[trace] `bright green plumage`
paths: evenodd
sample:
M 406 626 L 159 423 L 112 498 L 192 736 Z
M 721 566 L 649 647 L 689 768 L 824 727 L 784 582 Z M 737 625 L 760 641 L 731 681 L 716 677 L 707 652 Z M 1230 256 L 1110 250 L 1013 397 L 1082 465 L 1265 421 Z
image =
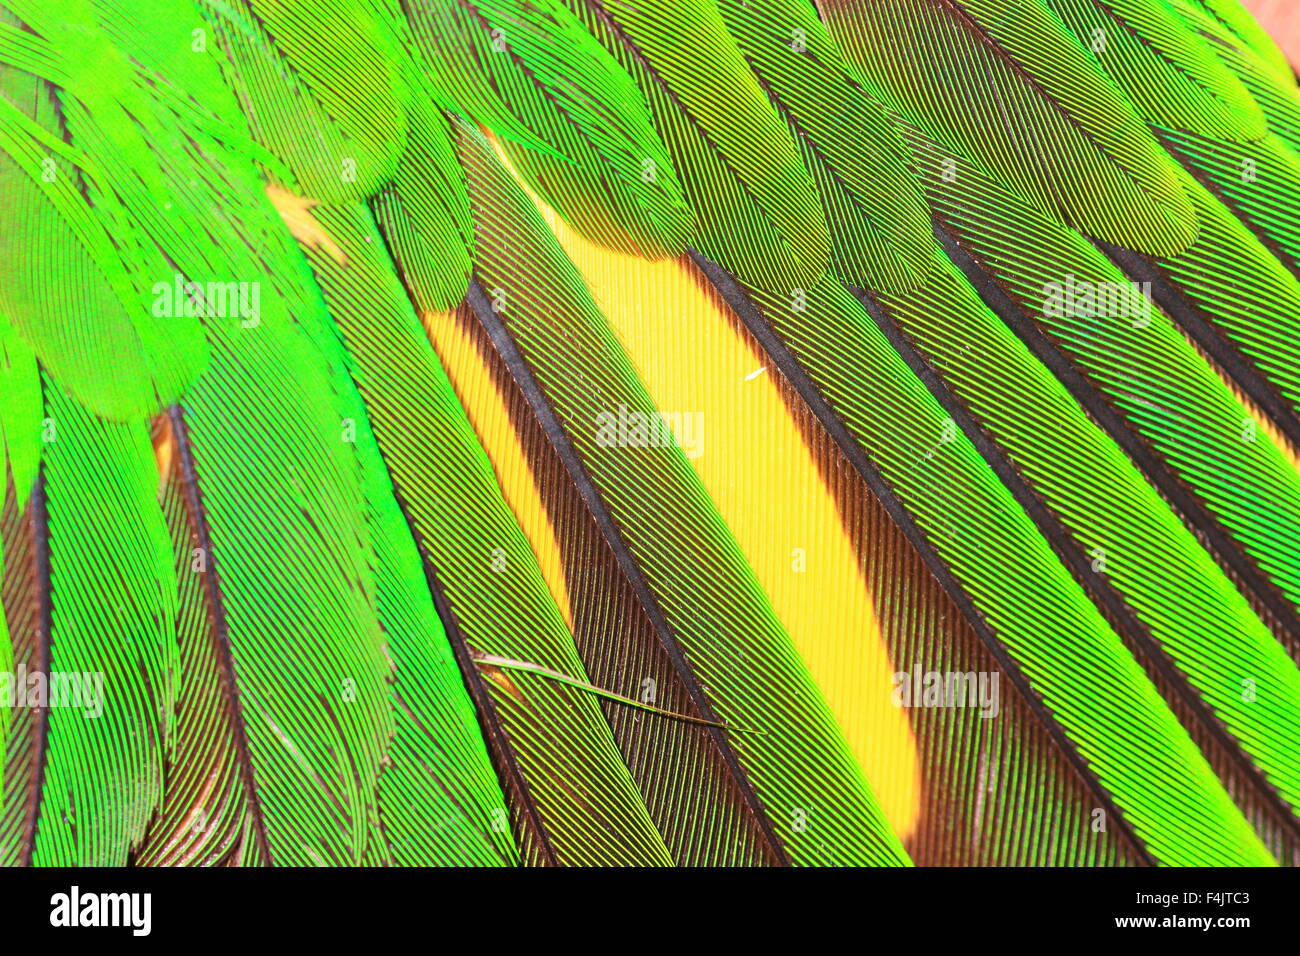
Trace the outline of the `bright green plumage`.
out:
M 11 702 L 1 722 L 0 859 L 9 864 L 899 865 L 961 861 L 1271 866 L 1300 854 L 1300 204 L 1300 96 L 1283 55 L 1231 0 L 143 0 L 0 0 L 0 670 L 102 677 L 101 719 L 48 700 Z M 604 250 L 609 271 L 645 258 L 679 270 L 761 358 L 745 380 L 712 382 L 721 395 L 778 382 L 787 422 L 809 449 L 857 556 L 877 614 L 887 664 L 946 662 L 1004 678 L 1001 715 L 908 710 L 902 740 L 918 768 L 909 816 L 875 792 L 863 757 L 725 509 L 763 483 L 738 459 L 724 489 L 709 485 L 679 441 L 604 441 L 604 416 L 657 420 L 648 371 L 603 306 L 623 289 L 589 288 L 561 240 L 567 228 Z M 791 574 L 825 557 L 791 540 Z M 850 693 L 885 698 L 892 689 L 860 683 Z
M 606 408 L 652 409 L 648 397 L 578 275 L 524 197 L 478 141 L 468 133 L 461 137 L 473 200 L 481 223 L 479 279 L 511 303 L 499 315 L 503 326 L 510 331 L 632 553 L 718 718 L 731 725 L 764 727 L 763 735 L 731 735 L 729 742 L 760 799 L 769 809 L 784 849 L 795 862 L 898 863 L 907 859 L 882 819 L 789 640 L 685 460 L 677 449 L 644 449 L 639 455 L 605 447 L 587 425 Z M 832 846 L 825 849 L 826 836 L 791 830 L 794 808 L 818 806 L 835 824 Z M 672 833 L 681 823 L 665 819 L 659 827 Z M 687 849 L 675 833 L 674 849 L 680 857 Z

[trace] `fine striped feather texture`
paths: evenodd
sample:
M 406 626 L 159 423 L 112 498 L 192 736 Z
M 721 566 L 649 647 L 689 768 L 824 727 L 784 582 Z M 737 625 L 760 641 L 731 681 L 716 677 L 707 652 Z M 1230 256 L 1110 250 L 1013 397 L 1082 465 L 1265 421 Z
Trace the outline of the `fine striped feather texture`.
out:
M 390 694 L 394 728 L 380 771 L 377 796 L 379 838 L 371 860 L 389 865 L 426 865 L 432 862 L 459 865 L 506 865 L 518 862 L 518 851 L 508 825 L 508 810 L 479 727 L 477 715 L 434 601 L 412 535 L 394 495 L 374 441 L 367 443 L 363 466 L 376 559 L 377 613 L 385 642 L 383 648 L 393 670 Z
M 176 641 L 180 687 L 174 733 L 165 791 L 147 838 L 134 859 L 142 865 L 212 864 L 237 859 L 249 843 L 265 853 L 266 845 L 244 839 L 251 789 L 248 756 L 225 635 L 219 584 L 207 563 L 210 547 L 188 450 L 176 432 L 185 426 L 178 410 L 157 420 L 153 437 L 161 475 L 161 509 L 170 532 L 177 587 Z
M 505 303 L 496 316 L 578 455 L 662 612 L 680 654 L 717 718 L 730 725 L 759 728 L 763 734 L 732 734 L 726 739 L 765 813 L 766 823 L 793 863 L 897 864 L 906 860 L 817 689 L 736 544 L 677 446 L 620 441 L 608 431 L 622 411 L 652 414 L 654 408 L 605 319 L 529 202 L 484 144 L 467 130 L 461 142 L 480 226 L 480 281 Z
M 1245 142 L 1260 139 L 1267 130 L 1263 114 L 1242 83 L 1166 4 L 1149 0 L 1044 0 L 1045 6 L 1057 15 L 1131 100 L 1147 121 L 1226 141 Z
M 1017 331 L 1067 386 L 1073 382 L 1058 357 L 1065 356 L 1097 392 L 1075 386 L 1071 391 L 1095 419 L 1100 413 L 1091 396 L 1098 394 L 1123 417 L 1145 446 L 1126 443 L 1126 453 L 1136 461 L 1146 461 L 1148 476 L 1190 521 L 1195 504 L 1182 499 L 1183 487 L 1190 488 L 1204 510 L 1194 522 L 1204 534 L 1218 520 L 1236 543 L 1222 545 L 1225 552 L 1243 549 L 1253 564 L 1294 605 L 1297 594 L 1292 556 L 1300 539 L 1300 480 L 1284 450 L 1258 423 L 1250 410 L 1172 321 L 1156 309 L 1108 322 L 1099 307 L 1061 308 L 1076 286 L 1081 290 L 1125 283 L 1124 274 L 1085 239 L 1035 213 L 974 169 L 950 182 L 937 175 L 929 180 L 930 196 L 943 223 L 1015 303 L 1023 319 Z M 1112 433 L 1125 443 L 1124 428 L 1108 426 Z M 1165 469 L 1181 480 L 1172 483 L 1162 477 Z
M 1036 0 L 1028 3 L 999 0 L 827 0 L 821 6 L 829 26 L 856 68 L 878 89 L 886 104 L 958 155 L 972 158 L 1022 195 L 1094 237 L 1150 252 L 1176 253 L 1186 247 L 1196 235 L 1195 216 L 1170 160 L 1160 149 L 1120 91 L 1059 20 Z
M 675 165 L 686 200 L 697 216 L 696 245 L 742 276 L 782 289 L 806 288 L 823 275 L 829 263 L 830 239 L 811 175 L 801 162 L 796 146 L 731 37 L 715 5 L 705 0 L 566 0 L 593 33 L 629 71 L 648 100 L 657 129 Z M 711 64 L 707 80 L 697 70 L 700 62 Z
M 40 430 L 43 417 L 40 377 L 34 353 L 12 327 L 0 315 L 0 392 L 7 396 L 0 409 L 0 475 L 13 484 L 15 500 L 26 501 L 36 478 L 41 453 Z
M 580 692 L 530 674 L 514 674 L 472 662 L 479 652 L 534 663 L 583 680 L 584 675 L 567 626 L 547 593 L 530 548 L 500 495 L 489 465 L 398 281 L 369 216 L 360 207 L 322 211 L 322 220 L 348 253 L 347 267 L 319 255 L 312 259 L 350 358 L 351 367 L 408 522 L 425 558 L 427 573 L 445 593 L 447 612 L 454 616 L 460 663 L 467 681 L 480 686 L 480 713 L 490 705 L 501 725 L 490 737 L 498 748 L 497 763 L 519 768 L 513 784 L 516 814 L 527 819 L 528 839 L 544 859 L 567 863 L 666 863 L 671 861 L 592 698 Z
M 538 190 L 578 226 L 613 248 L 654 257 L 679 253 L 690 235 L 693 217 L 683 198 L 669 155 L 655 130 L 645 98 L 629 74 L 560 0 L 522 3 L 517 0 L 420 0 L 406 4 L 408 19 L 441 104 L 488 128 L 508 142 L 516 163 Z
M 413 103 L 408 117 L 410 124 L 407 148 L 401 158 L 392 182 L 372 200 L 372 211 L 399 265 L 404 283 L 419 309 L 433 311 L 450 309 L 463 300 L 473 262 L 473 237 L 465 178 L 453 149 L 446 120 L 432 104 L 422 101 Z
M 14 648 L 5 613 L 1 593 L 0 594 L 0 667 L 7 673 L 12 673 L 14 666 Z M 0 757 L 0 822 L 9 823 L 4 808 L 4 779 L 7 772 L 7 759 Z M 6 744 L 7 753 L 9 729 L 13 720 L 10 707 L 0 708 L 0 732 Z M 0 524 L 0 587 L 5 579 L 4 559 L 4 544 L 5 528 Z M 2 845 L 7 860 L 9 852 L 8 838 L 4 838 Z M 5 517 L 0 514 L 0 523 Z
M 800 312 L 773 298 L 755 295 L 765 322 L 778 334 L 843 422 L 847 439 L 858 443 L 959 589 L 976 611 L 975 622 L 995 634 L 1005 669 L 1023 679 L 1031 697 L 1041 700 L 1069 744 L 1149 853 L 1162 862 L 1265 862 L 1270 858 L 1145 674 L 1002 484 L 899 355 L 865 309 L 842 288 L 829 283 L 811 293 Z
M 1239 0 L 1176 0 L 1176 6 L 1185 6 L 1198 12 L 1210 21 L 1216 33 L 1233 37 L 1279 74 L 1288 74 L 1291 69 L 1286 57 L 1276 43 L 1252 16 Z
M 44 545 L 47 524 L 43 487 L 38 481 L 26 503 L 17 502 L 9 485 L 0 526 L 5 564 L 0 596 L 3 606 L 7 633 L 3 653 L 16 675 L 18 668 L 49 673 L 49 643 L 44 636 L 50 631 L 50 607 L 48 586 L 48 546 Z M 49 698 L 42 704 L 33 700 L 34 706 L 6 708 L 4 769 L 0 773 L 0 861 L 9 866 L 31 863 L 34 829 L 44 765 Z
M 1 296 L 8 320 L 78 398 L 99 413 L 117 417 L 143 416 L 161 401 L 175 397 L 206 360 L 200 326 L 183 318 L 167 327 L 144 308 L 143 289 L 131 287 L 140 279 L 128 271 L 135 263 L 113 246 L 111 226 L 120 224 L 124 210 L 103 189 L 104 171 L 71 149 L 60 129 L 65 116 L 50 83 L 9 65 L 0 74 L 0 136 L 4 150 L 0 165 L 5 200 L 0 225 L 0 254 L 10 277 Z M 9 45 L 23 36 L 7 17 L 0 25 L 5 60 L 26 60 Z M 116 75 L 123 86 L 130 82 L 120 63 L 103 63 L 97 71 L 100 77 Z M 97 317 L 93 324 L 78 320 L 87 312 Z M 156 162 L 150 154 L 141 158 L 142 166 Z M 149 153 L 138 140 L 133 151 Z M 51 46 L 42 39 L 31 38 L 29 43 Z M 83 174 L 88 168 L 96 172 L 93 180 Z
M 1300 238 L 1297 234 L 1296 217 L 1300 209 L 1300 156 L 1279 136 L 1272 134 L 1259 142 L 1247 144 L 1227 143 L 1178 131 L 1160 130 L 1172 153 L 1180 157 L 1188 170 L 1210 192 L 1223 202 L 1294 275 L 1300 274 Z
M 104 674 L 103 721 L 46 704 L 5 710 L 0 855 L 6 861 L 218 865 L 1131 863 L 1269 865 L 1300 853 L 1296 546 L 1300 509 L 1295 202 L 1300 96 L 1283 59 L 1229 0 L 836 0 L 819 15 L 805 0 L 345 1 L 7 0 L 0 24 L 0 137 L 9 282 L 0 296 L 1 668 Z M 937 670 L 1003 681 L 992 713 L 898 698 Z M 1083 290 L 1144 282 L 1139 322 Z
M 315 168 L 313 156 L 307 160 L 312 179 L 302 184 L 315 198 L 339 200 L 372 195 L 392 174 L 407 137 L 404 105 L 410 93 L 404 84 L 400 59 L 395 54 L 395 40 L 378 0 L 350 0 L 340 3 L 295 2 L 291 0 L 238 0 L 233 4 L 221 4 L 241 17 L 249 31 L 233 41 L 267 47 L 261 54 L 271 70 L 279 66 L 279 83 L 299 86 L 300 99 L 310 96 L 324 125 L 337 127 L 330 133 L 347 144 L 344 152 L 333 152 L 338 165 Z M 285 94 L 273 87 L 270 96 L 277 98 L 266 107 L 265 135 L 272 138 L 292 101 L 276 101 Z M 268 96 L 258 82 L 264 75 L 250 75 L 244 89 Z M 307 145 L 284 137 L 292 151 Z
M 860 87 L 814 10 L 805 0 L 771 0 L 759 8 L 737 0 L 723 0 L 718 4 L 722 17 L 767 95 L 791 128 L 806 167 L 813 174 L 830 229 L 833 268 L 842 279 L 861 286 L 902 291 L 918 283 L 929 269 L 932 240 L 926 209 L 909 167 L 910 157 L 884 111 Z M 861 136 L 870 136 L 874 149 L 860 149 Z
M 891 316 L 1049 508 L 1073 536 L 1083 565 L 1097 574 L 1088 588 L 1115 588 L 1130 611 L 1238 741 L 1292 810 L 1297 807 L 1297 766 L 1289 755 L 1298 749 L 1287 739 L 1299 716 L 1290 710 L 1300 698 L 1300 671 L 1232 584 L 1116 447 L 1093 427 L 1061 386 L 988 311 L 956 269 L 940 270 L 931 284 L 908 297 L 885 299 Z M 1273 689 L 1258 698 L 1245 691 L 1257 683 Z M 1017 395 L 1013 414 L 1007 395 Z
M 270 180 L 324 201 L 343 201 L 372 194 L 390 176 L 392 159 L 384 147 L 369 143 L 364 128 L 359 130 L 335 121 L 291 67 L 246 0 L 199 4 L 204 23 L 194 41 L 217 60 L 246 120 L 249 132 L 267 152 L 259 158 Z M 392 103 L 388 103 L 381 114 L 392 123 Z
M 191 147 L 205 149 L 204 164 L 176 198 L 186 202 L 172 249 L 191 278 L 215 275 L 248 293 L 204 315 L 215 360 L 172 415 L 171 475 L 181 468 L 184 508 L 171 498 L 172 521 L 186 587 L 169 589 L 184 611 L 179 653 L 191 675 L 177 752 L 196 761 L 180 773 L 166 763 L 168 793 L 139 800 L 124 788 L 118 814 L 127 826 L 139 816 L 153 824 L 147 838 L 136 828 L 104 852 L 154 861 L 352 863 L 425 857 L 434 843 L 442 860 L 509 861 L 512 852 L 491 811 L 505 812 L 457 674 L 416 629 L 436 635 L 430 597 L 412 598 L 411 579 L 424 581 L 393 531 L 394 501 L 363 490 L 348 428 L 358 401 L 338 359 L 303 262 L 268 204 L 250 160 L 265 158 L 249 143 L 201 116 L 187 115 Z M 48 820 L 36 800 L 7 802 L 27 823 L 12 830 L 19 859 L 43 853 L 41 840 L 57 840 L 61 765 L 45 767 L 40 759 L 18 760 L 14 784 L 52 801 Z M 48 666 L 52 602 L 33 586 L 14 585 L 13 641 Z M 60 566 L 42 541 L 55 525 L 52 476 L 42 486 L 27 554 L 30 580 L 49 578 Z M 443 818 L 443 835 L 431 838 L 405 815 L 414 809 Z M 43 755 L 44 726 L 29 720 L 20 728 L 26 750 Z M 185 318 L 186 304 L 179 299 L 153 316 Z M 130 185 L 128 201 L 137 212 L 143 199 L 138 185 Z M 265 300 L 259 294 L 270 263 L 277 263 Z M 137 446 L 139 462 L 152 470 L 152 454 Z M 80 137 L 94 143 L 97 130 L 82 123 Z
M 1295 335 L 1295 316 L 1300 305 L 1300 281 L 1221 203 L 1197 182 L 1189 187 L 1201 218 L 1201 231 L 1195 244 L 1178 256 L 1155 261 L 1156 271 L 1167 277 L 1212 328 L 1211 337 L 1198 336 L 1198 342 L 1222 363 L 1225 344 L 1245 361 L 1262 387 L 1249 386 L 1252 399 L 1265 407 L 1294 444 L 1300 436 L 1296 415 L 1300 405 L 1300 344 Z
M 43 660 L 48 696 L 35 692 L 27 704 L 46 707 L 31 729 L 39 752 L 39 773 L 5 777 L 5 804 L 25 803 L 29 814 L 23 831 L 6 830 L 5 857 L 47 865 L 126 865 L 162 788 L 162 763 L 169 736 L 168 722 L 175 695 L 175 596 L 166 531 L 154 501 L 156 482 L 150 459 L 148 432 L 140 425 L 115 425 L 95 421 L 47 380 L 45 413 L 54 431 L 42 470 L 44 556 L 32 570 L 31 588 L 44 594 L 38 600 L 48 611 L 49 628 L 22 642 L 37 658 L 21 659 L 30 672 Z M 103 503 L 98 510 L 84 507 L 87 499 Z
M 1184 23 L 1205 41 L 1210 50 L 1241 80 L 1264 114 L 1270 131 L 1292 142 L 1291 133 L 1295 129 L 1297 95 L 1294 72 L 1283 57 L 1274 61 L 1262 55 L 1194 3 L 1180 2 L 1175 5 L 1175 10 Z
M 194 386 L 183 407 L 184 436 L 178 454 L 190 458 L 210 550 L 205 559 L 220 588 L 218 615 L 237 689 L 226 694 L 240 714 L 248 753 L 249 819 L 257 854 L 268 861 L 306 864 L 361 862 L 374 814 L 373 783 L 390 726 L 383 679 L 387 671 L 375 626 L 374 592 L 365 563 L 366 532 L 357 479 L 348 460 L 320 355 L 303 342 L 285 313 L 261 316 L 260 333 L 235 332 L 211 370 Z M 295 374 L 286 374 L 273 356 L 299 353 Z M 322 560 L 335 561 L 337 570 L 322 574 Z
M 540 555 L 554 556 L 542 565 L 549 586 L 573 624 L 575 645 L 593 684 L 652 706 L 702 719 L 697 690 L 684 679 L 669 647 L 661 640 L 666 626 L 628 571 L 627 553 L 611 535 L 599 506 L 589 511 L 593 497 L 578 485 L 584 473 L 558 429 L 544 427 L 471 306 L 465 306 L 455 314 L 426 318 L 431 338 L 493 462 L 507 498 Z M 746 801 L 746 790 L 728 762 L 728 733 L 643 712 L 608 700 L 601 706 L 649 811 L 678 865 L 772 865 L 783 860 Z
M 885 654 L 878 621 L 834 497 L 822 489 L 822 475 L 786 405 L 776 375 L 767 374 L 766 359 L 718 294 L 711 291 L 693 262 L 685 261 L 639 269 L 626 263 L 609 263 L 566 230 L 556 230 L 562 245 L 573 260 L 658 408 L 694 410 L 667 413 L 688 461 L 728 528 L 819 689 L 894 832 L 903 840 L 914 830 L 920 798 L 916 751 L 904 710 L 891 701 L 893 667 Z M 680 344 L 671 358 L 654 346 L 665 335 Z M 607 270 L 617 270 L 617 284 Z

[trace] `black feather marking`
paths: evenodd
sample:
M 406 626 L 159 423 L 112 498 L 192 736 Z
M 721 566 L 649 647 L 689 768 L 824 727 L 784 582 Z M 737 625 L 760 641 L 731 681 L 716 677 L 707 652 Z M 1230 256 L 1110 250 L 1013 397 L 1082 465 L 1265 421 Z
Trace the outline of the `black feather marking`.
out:
M 1222 338 L 1201 310 L 1180 294 L 1149 258 L 1119 247 L 1097 242 L 1097 247 L 1133 281 L 1149 283 L 1154 301 L 1232 380 L 1259 409 L 1272 420 L 1293 445 L 1300 447 L 1300 418 L 1268 384 L 1244 356 Z
M 1145 442 L 1056 347 L 1029 316 L 1019 309 L 993 275 L 983 269 L 950 232 L 936 224 L 935 235 L 949 257 L 975 289 L 986 306 L 1003 321 L 1064 386 L 1071 395 L 1125 453 L 1216 555 L 1244 584 L 1277 621 L 1300 635 L 1300 616 L 1279 590 L 1227 536 L 1205 508 L 1157 458 Z
M 891 318 L 890 311 L 864 292 L 853 290 L 883 334 L 971 442 L 1072 575 L 1101 608 L 1157 686 L 1171 688 L 1201 729 L 1224 751 L 1265 804 L 1293 836 L 1300 837 L 1300 821 L 1291 810 L 1192 686 L 1188 677 L 1176 669 L 1115 587 L 1102 575 L 1092 574 L 1087 554 L 1070 545 L 1072 534 L 1044 503 L 1021 474 Z
M 561 460 L 648 618 L 663 649 L 670 659 L 693 704 L 704 719 L 713 723 L 721 721 L 699 686 L 671 628 L 638 565 L 576 452 L 505 326 L 496 315 L 478 281 L 473 280 L 467 298 L 473 310 L 526 399 L 552 447 Z M 771 827 L 761 803 L 724 734 L 718 727 L 708 727 L 708 733 L 727 766 L 763 838 L 767 852 L 779 865 L 789 865 L 789 858 Z
M 267 861 L 272 860 L 259 793 L 254 779 L 252 758 L 248 746 L 243 709 L 235 676 L 233 657 L 223 596 L 209 529 L 183 411 L 180 406 L 174 406 L 167 412 L 171 425 L 183 483 L 183 490 L 199 547 L 209 559 L 203 581 L 222 680 L 234 730 L 234 740 L 251 820 L 251 834 L 260 858 Z
M 1098 785 L 1079 752 L 1045 708 L 1014 659 L 1006 652 L 967 594 L 896 495 L 818 391 L 792 353 L 729 273 L 695 251 L 690 255 L 803 400 L 912 545 L 946 593 L 964 615 L 1002 669 L 1007 674 L 1109 818 L 1115 819 L 1122 838 L 1134 848 L 1142 862 L 1154 866 L 1155 860 L 1106 790 Z M 868 304 L 869 311 L 879 308 L 872 302 Z

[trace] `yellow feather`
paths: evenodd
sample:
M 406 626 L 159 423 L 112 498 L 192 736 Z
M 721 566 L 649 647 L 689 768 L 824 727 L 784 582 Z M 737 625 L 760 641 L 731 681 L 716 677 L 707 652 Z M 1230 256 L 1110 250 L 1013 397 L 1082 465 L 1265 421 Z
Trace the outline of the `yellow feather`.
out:
M 504 497 L 531 544 L 546 583 L 571 632 L 573 620 L 563 568 L 563 556 L 541 497 L 526 453 L 518 440 L 506 401 L 494 379 L 488 362 L 455 313 L 424 313 L 422 319 L 431 341 L 474 428 L 491 461 Z
M 918 822 L 921 796 L 917 748 L 905 711 L 893 705 L 893 672 L 869 591 L 835 498 L 787 405 L 777 376 L 743 326 L 688 259 L 653 262 L 609 251 L 586 240 L 533 196 L 535 202 L 614 329 L 661 413 L 680 428 L 677 438 L 750 563 L 827 700 L 895 832 L 904 840 Z M 685 422 L 703 422 L 702 434 L 686 433 Z

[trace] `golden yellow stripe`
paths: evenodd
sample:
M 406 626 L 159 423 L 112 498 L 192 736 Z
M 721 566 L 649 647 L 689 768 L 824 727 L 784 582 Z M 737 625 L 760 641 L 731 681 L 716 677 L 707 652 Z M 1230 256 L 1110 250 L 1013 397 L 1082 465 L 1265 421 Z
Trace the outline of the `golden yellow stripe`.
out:
M 526 453 L 519 441 L 505 400 L 479 347 L 463 327 L 454 313 L 424 313 L 422 320 L 443 365 L 479 439 L 490 459 L 504 498 L 514 513 L 531 545 L 546 583 L 571 632 L 573 621 L 564 573 L 563 557 Z
M 688 260 L 649 261 L 608 251 L 586 240 L 534 197 L 536 203 L 615 331 L 659 410 L 672 421 L 696 424 L 695 433 L 677 435 L 688 458 L 734 535 L 828 702 L 894 830 L 903 840 L 915 827 L 921 806 L 917 746 L 904 711 L 892 705 L 892 667 L 855 550 L 834 498 L 761 353 L 730 310 Z

